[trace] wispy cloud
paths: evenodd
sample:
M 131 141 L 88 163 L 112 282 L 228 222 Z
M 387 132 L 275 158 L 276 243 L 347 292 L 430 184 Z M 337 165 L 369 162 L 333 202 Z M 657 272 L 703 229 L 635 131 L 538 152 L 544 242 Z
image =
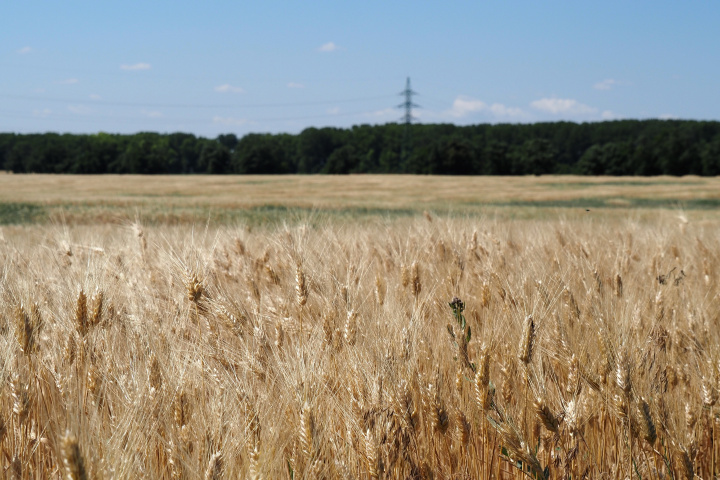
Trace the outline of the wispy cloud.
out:
M 29 46 L 26 46 L 22 48 L 18 50 L 17 49 L 17 53 L 23 55 L 33 52 L 33 48 Z
M 123 70 L 132 71 L 148 70 L 151 69 L 151 65 L 148 63 L 137 63 L 135 64 L 124 64 L 119 67 Z
M 339 49 L 340 47 L 333 42 L 332 41 L 324 44 L 319 47 L 318 50 L 322 52 L 333 52 Z
M 487 104 L 483 101 L 464 96 L 458 96 L 453 102 L 452 108 L 447 113 L 451 116 L 460 118 L 476 112 L 481 112 L 487 108 Z
M 222 85 L 217 86 L 213 89 L 217 92 L 222 93 L 245 93 L 245 90 L 241 87 L 237 86 L 233 86 L 229 84 L 224 84 Z
M 98 94 L 90 94 L 89 97 L 90 99 L 95 100 L 100 100 L 103 98 Z
M 614 79 L 606 79 L 602 81 L 595 84 L 594 84 L 593 88 L 597 89 L 598 90 L 609 90 L 614 86 L 619 84 L 621 83 Z
M 92 113 L 92 109 L 91 108 L 84 105 L 68 105 L 68 111 L 69 111 L 74 114 L 81 115 L 86 115 Z
M 33 115 L 37 117 L 41 117 L 44 118 L 49 116 L 52 114 L 52 110 L 48 108 L 46 108 L 41 110 L 37 109 L 33 110 Z
M 234 126 L 242 126 L 251 122 L 247 119 L 230 117 L 226 117 L 214 116 L 213 119 L 213 123 L 218 124 Z
M 57 83 L 64 85 L 69 85 L 76 84 L 80 81 L 76 78 L 69 78 L 60 81 Z
M 340 108 L 338 107 L 333 107 L 326 110 L 326 113 L 330 115 L 336 115 L 340 113 Z
M 305 88 L 306 87 L 302 84 L 293 82 L 289 82 L 287 85 L 288 88 L 297 89 Z
M 579 115 L 584 115 L 596 113 L 597 109 L 581 103 L 573 99 L 548 98 L 544 98 L 531 102 L 530 106 L 543 112 L 554 114 Z
M 525 111 L 518 107 L 509 107 L 499 103 L 495 103 L 489 106 L 489 111 L 497 117 L 523 117 L 527 116 Z
M 477 113 L 488 113 L 497 118 L 523 118 L 527 116 L 526 112 L 520 108 L 516 107 L 510 107 L 500 103 L 488 104 L 484 101 L 461 95 L 454 100 L 451 109 L 445 112 L 448 115 L 455 118 L 460 118 Z
M 678 119 L 678 116 L 675 115 L 670 113 L 665 113 L 658 116 L 658 118 L 662 120 L 671 120 Z

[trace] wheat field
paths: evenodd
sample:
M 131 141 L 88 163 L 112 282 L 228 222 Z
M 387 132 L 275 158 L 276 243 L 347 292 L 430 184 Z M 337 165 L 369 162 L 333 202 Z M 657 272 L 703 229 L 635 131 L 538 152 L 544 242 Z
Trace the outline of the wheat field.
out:
M 38 174 L 24 175 L 0 174 L 0 224 L 32 221 L 90 225 L 125 222 L 141 215 L 144 224 L 164 224 L 189 225 L 202 223 L 267 225 L 268 221 L 283 223 L 297 213 L 320 213 L 350 221 L 371 217 L 412 216 L 427 210 L 446 215 L 485 215 L 495 218 L 557 218 L 559 211 L 591 210 L 594 216 L 606 214 L 653 214 L 656 209 L 692 209 L 697 216 L 720 207 L 720 177 L 627 177 L 527 176 L 522 177 L 378 175 L 316 176 L 291 175 L 223 176 L 202 175 L 152 176 L 130 175 L 58 175 Z
M 717 398 L 720 385 L 719 277 L 720 221 L 711 210 L 616 208 L 609 213 L 565 210 L 515 217 L 510 205 L 503 215 L 480 209 L 459 215 L 412 209 L 406 216 L 378 215 L 358 221 L 312 214 L 271 223 L 180 223 L 144 222 L 141 209 L 134 217 L 91 224 L 55 221 L 0 226 L 0 466 L 4 478 L 481 479 L 619 479 L 714 478 L 719 470 Z M 435 185 L 437 198 L 452 198 L 451 183 Z

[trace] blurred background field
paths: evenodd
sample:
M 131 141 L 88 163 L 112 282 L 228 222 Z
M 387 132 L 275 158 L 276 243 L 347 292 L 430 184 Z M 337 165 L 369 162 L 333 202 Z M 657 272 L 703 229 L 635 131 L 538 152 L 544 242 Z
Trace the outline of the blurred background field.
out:
M 450 216 L 482 215 L 503 219 L 537 219 L 570 218 L 576 216 L 626 217 L 630 212 L 639 218 L 655 215 L 658 209 L 686 212 L 692 211 L 695 218 L 712 218 L 720 202 L 720 181 L 714 177 L 600 177 L 552 176 L 490 177 L 353 175 L 347 176 L 224 176 L 22 175 L 2 174 L 0 178 L 0 224 L 19 224 L 57 222 L 72 224 L 122 223 L 140 217 L 146 224 L 183 224 L 209 222 L 216 224 L 260 224 L 321 217 L 340 220 L 385 217 L 391 218 L 414 216 L 427 211 Z

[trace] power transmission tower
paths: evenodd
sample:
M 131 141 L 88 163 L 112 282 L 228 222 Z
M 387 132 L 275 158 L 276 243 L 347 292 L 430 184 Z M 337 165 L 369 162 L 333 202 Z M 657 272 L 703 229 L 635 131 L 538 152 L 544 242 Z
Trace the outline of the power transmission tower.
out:
M 413 95 L 417 95 L 419 94 L 411 89 L 410 79 L 408 76 L 406 82 L 406 88 L 398 95 L 404 96 L 406 101 L 397 106 L 397 108 L 405 109 L 405 114 L 402 118 L 406 126 L 410 125 L 413 119 L 412 110 L 413 107 L 420 108 L 420 106 L 413 103 L 412 98 Z
M 414 118 L 412 114 L 412 107 L 420 108 L 420 105 L 413 103 L 412 99 L 413 95 L 418 95 L 418 93 L 412 90 L 411 86 L 410 77 L 407 77 L 405 89 L 399 94 L 405 97 L 405 101 L 396 107 L 406 110 L 402 119 L 405 125 L 403 139 L 401 158 L 402 164 L 404 165 L 411 149 L 410 126 Z

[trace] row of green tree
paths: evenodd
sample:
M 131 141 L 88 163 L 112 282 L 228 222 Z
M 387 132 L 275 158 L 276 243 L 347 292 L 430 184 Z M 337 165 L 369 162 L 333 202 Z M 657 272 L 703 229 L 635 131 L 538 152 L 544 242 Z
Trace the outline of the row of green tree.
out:
M 407 126 L 401 124 L 361 125 L 347 129 L 331 128 L 308 128 L 297 134 L 248 134 L 240 138 L 231 133 L 209 139 L 185 133 L 160 134 L 143 132 L 131 135 L 101 133 L 90 135 L 58 134 L 0 134 L 0 167 L 13 172 L 62 173 L 125 173 L 158 174 L 206 173 L 265 174 L 301 173 L 305 174 L 394 173 L 467 175 L 513 175 L 563 173 L 595 175 L 720 175 L 720 122 L 673 120 L 622 120 L 581 124 L 569 122 L 457 126 L 450 124 L 419 124 Z

